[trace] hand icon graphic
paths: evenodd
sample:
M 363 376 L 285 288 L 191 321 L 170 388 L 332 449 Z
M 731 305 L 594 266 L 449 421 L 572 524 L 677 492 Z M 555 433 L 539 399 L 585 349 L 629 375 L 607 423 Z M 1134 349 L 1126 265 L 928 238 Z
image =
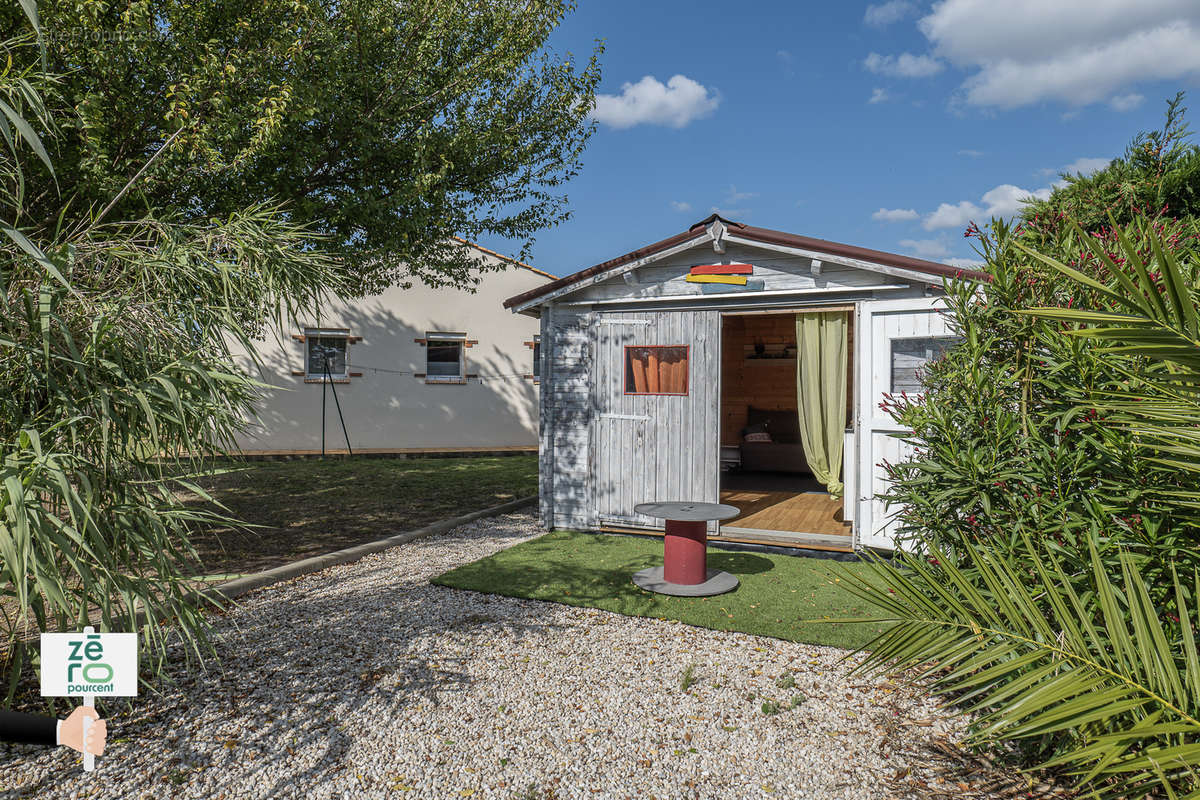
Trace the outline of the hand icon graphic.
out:
M 68 717 L 62 723 L 60 735 L 60 743 L 82 753 L 90 753 L 94 755 L 102 755 L 106 744 L 106 720 L 100 719 L 93 707 L 81 706 L 74 709 Z M 87 733 L 86 750 L 84 739 L 84 717 L 91 720 Z

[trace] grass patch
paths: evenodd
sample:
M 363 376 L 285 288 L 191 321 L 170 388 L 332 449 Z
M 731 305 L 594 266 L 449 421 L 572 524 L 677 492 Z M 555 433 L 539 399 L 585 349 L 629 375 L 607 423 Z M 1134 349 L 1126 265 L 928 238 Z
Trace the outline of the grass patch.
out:
M 844 568 L 868 576 L 865 565 L 766 553 L 732 552 L 709 549 L 708 566 L 736 574 L 742 583 L 734 592 L 707 598 L 671 597 L 648 592 L 631 583 L 632 572 L 662 563 L 662 541 L 654 538 L 556 531 L 435 577 L 435 585 L 601 609 L 629 615 L 668 619 L 717 630 L 742 632 L 794 641 L 857 649 L 887 627 L 884 623 L 847 624 L 822 622 L 818 620 L 870 616 L 876 610 L 845 590 L 831 573 Z
M 251 462 L 234 466 L 233 470 L 198 482 L 242 521 L 265 527 L 240 530 L 224 527 L 205 530 L 193 537 L 206 573 L 243 574 L 393 535 L 444 519 L 537 493 L 537 456 L 531 455 L 495 457 L 401 459 L 397 458 L 346 458 Z M 201 498 L 193 496 L 191 502 L 202 504 Z

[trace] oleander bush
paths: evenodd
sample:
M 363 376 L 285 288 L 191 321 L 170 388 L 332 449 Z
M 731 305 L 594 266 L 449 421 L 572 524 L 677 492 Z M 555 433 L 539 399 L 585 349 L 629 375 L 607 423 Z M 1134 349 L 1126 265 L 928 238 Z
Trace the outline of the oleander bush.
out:
M 1190 198 L 1200 186 L 1196 146 L 1189 144 L 1179 97 L 1173 100 L 1164 130 L 1136 137 L 1127 154 L 1093 177 L 1072 179 L 1045 201 L 1031 205 L 1017 226 L 996 220 L 984 230 L 972 225 L 990 281 L 951 285 L 947 299 L 960 344 L 927 370 L 923 395 L 888 398 L 885 406 L 908 430 L 909 456 L 888 468 L 893 481 L 886 497 L 898 518 L 902 550 L 893 563 L 875 562 L 876 582 L 854 581 L 861 595 L 885 608 L 896 626 L 868 645 L 867 669 L 916 670 L 951 700 L 972 713 L 975 742 L 1008 742 L 1028 766 L 1055 767 L 1075 776 L 1084 795 L 1115 798 L 1200 796 L 1200 659 L 1195 642 L 1200 596 L 1200 229 Z

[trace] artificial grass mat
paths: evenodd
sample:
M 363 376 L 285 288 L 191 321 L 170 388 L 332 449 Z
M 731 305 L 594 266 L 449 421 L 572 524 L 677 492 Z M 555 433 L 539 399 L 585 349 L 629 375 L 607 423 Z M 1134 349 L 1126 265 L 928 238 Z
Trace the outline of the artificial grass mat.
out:
M 887 623 L 838 623 L 819 620 L 869 617 L 877 610 L 843 588 L 838 572 L 846 569 L 865 577 L 871 575 L 865 564 L 755 552 L 734 552 L 709 549 L 708 566 L 734 573 L 742 582 L 733 592 L 706 598 L 673 597 L 647 592 L 631 582 L 632 572 L 662 563 L 663 545 L 661 539 L 635 536 L 555 531 L 437 576 L 432 583 L 448 587 L 601 609 L 628 615 L 668 619 L 716 630 L 742 632 L 801 642 L 853 649 L 862 646 L 887 627 Z

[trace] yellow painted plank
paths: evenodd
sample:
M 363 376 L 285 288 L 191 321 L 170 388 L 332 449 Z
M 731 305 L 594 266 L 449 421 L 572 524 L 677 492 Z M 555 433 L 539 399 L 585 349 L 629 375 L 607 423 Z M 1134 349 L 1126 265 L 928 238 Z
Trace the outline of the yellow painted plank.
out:
M 687 282 L 696 283 L 743 285 L 747 285 L 747 278 L 743 276 L 700 275 L 689 275 L 685 278 Z

